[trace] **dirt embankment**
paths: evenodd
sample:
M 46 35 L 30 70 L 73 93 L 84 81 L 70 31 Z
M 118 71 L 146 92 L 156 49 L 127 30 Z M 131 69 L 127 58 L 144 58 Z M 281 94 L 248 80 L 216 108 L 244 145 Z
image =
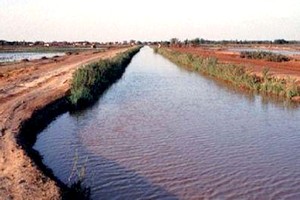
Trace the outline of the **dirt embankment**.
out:
M 256 60 L 240 58 L 239 53 L 222 50 L 214 50 L 206 48 L 195 48 L 191 47 L 185 48 L 180 48 L 172 47 L 171 49 L 181 52 L 190 53 L 198 55 L 205 57 L 214 57 L 218 58 L 219 62 L 224 63 L 229 63 L 246 66 L 249 71 L 256 73 L 261 73 L 264 68 L 269 68 L 271 74 L 278 77 L 283 78 L 289 77 L 294 78 L 300 81 L 300 60 L 296 57 L 288 62 L 271 62 L 263 60 Z
M 0 199 L 59 199 L 61 191 L 56 182 L 39 170 L 37 166 L 24 150 L 18 143 L 17 139 L 21 128 L 22 123 L 30 118 L 36 110 L 39 110 L 55 101 L 64 97 L 70 88 L 69 84 L 72 77 L 72 73 L 81 65 L 101 59 L 112 57 L 118 53 L 127 50 L 127 48 L 117 49 L 118 48 L 100 52 L 84 52 L 67 56 L 43 60 L 37 60 L 29 62 L 22 62 L 0 67 Z

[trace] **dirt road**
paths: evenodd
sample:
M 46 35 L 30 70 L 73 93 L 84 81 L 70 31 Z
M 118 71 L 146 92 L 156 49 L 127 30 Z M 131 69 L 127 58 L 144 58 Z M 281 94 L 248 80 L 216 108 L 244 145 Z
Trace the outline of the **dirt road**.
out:
M 22 62 L 15 64 L 4 66 L 0 66 L 0 199 L 60 199 L 60 189 L 55 181 L 46 176 L 40 171 L 32 160 L 28 157 L 23 149 L 17 143 L 16 138 L 18 135 L 23 121 L 29 119 L 34 111 L 42 108 L 52 102 L 64 96 L 69 89 L 69 85 L 73 72 L 82 65 L 99 59 L 113 57 L 119 52 L 127 50 L 124 48 L 120 49 L 113 49 L 102 52 L 84 52 L 67 56 L 43 60 L 39 60 L 28 62 Z

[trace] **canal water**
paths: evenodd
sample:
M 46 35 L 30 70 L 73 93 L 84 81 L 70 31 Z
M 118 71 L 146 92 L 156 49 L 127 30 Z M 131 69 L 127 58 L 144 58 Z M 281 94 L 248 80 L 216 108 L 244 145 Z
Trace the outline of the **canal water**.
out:
M 34 147 L 42 155 L 44 164 L 51 168 L 56 176 L 66 183 L 74 181 L 74 169 L 85 169 L 85 183 L 91 187 L 92 199 L 242 199 L 300 199 L 300 110 L 297 106 L 265 99 L 259 96 L 242 93 L 203 76 L 181 69 L 153 51 L 148 47 L 144 47 L 134 58 L 121 79 L 105 92 L 95 105 L 83 111 L 63 114 L 54 121 L 40 134 Z

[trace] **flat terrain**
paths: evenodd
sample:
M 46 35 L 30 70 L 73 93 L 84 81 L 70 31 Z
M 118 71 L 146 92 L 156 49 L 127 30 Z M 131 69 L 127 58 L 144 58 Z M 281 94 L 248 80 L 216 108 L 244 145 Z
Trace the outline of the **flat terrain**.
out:
M 198 55 L 205 57 L 214 57 L 218 58 L 219 62 L 224 63 L 229 63 L 246 66 L 249 71 L 256 73 L 261 73 L 264 68 L 269 68 L 271 73 L 272 74 L 278 77 L 284 78 L 288 76 L 295 78 L 300 82 L 300 62 L 299 58 L 295 56 L 291 61 L 287 62 L 271 62 L 263 60 L 257 60 L 240 58 L 239 53 L 227 51 L 222 49 L 213 49 L 197 47 L 198 48 L 190 47 L 184 47 L 180 48 L 176 47 L 171 47 L 171 49 L 182 52 L 190 53 Z
M 118 53 L 127 50 L 127 48 L 117 48 L 104 51 L 87 51 L 61 57 L 42 60 L 36 60 L 28 62 L 21 62 L 13 64 L 0 65 L 0 199 L 59 199 L 60 195 L 60 190 L 56 182 L 47 177 L 40 171 L 32 160 L 27 156 L 25 151 L 17 144 L 16 138 L 18 135 L 21 127 L 21 123 L 32 116 L 33 112 L 66 95 L 70 88 L 70 81 L 72 77 L 72 73 L 79 67 L 85 64 L 101 59 L 112 57 Z M 191 47 L 185 48 L 181 48 L 171 47 L 171 49 L 182 52 L 186 52 L 208 57 L 214 57 L 218 58 L 220 62 L 238 64 L 246 66 L 248 70 L 256 73 L 260 73 L 264 67 L 270 68 L 270 72 L 274 75 L 281 77 L 289 76 L 295 78 L 300 82 L 300 61 L 295 57 L 292 61 L 280 63 L 260 60 L 241 59 L 238 53 L 220 50 L 205 48 L 195 48 Z
M 59 199 L 59 194 L 60 190 L 55 182 L 43 174 L 26 154 L 24 150 L 17 144 L 16 137 L 20 130 L 20 126 L 23 121 L 30 118 L 35 110 L 43 108 L 46 105 L 66 95 L 70 88 L 69 84 L 72 77 L 72 73 L 79 67 L 87 63 L 114 56 L 118 53 L 127 50 L 127 48 L 116 48 L 101 52 L 93 51 L 82 52 L 78 54 L 67 55 L 62 57 L 11 64 L 0 67 L 0 199 Z

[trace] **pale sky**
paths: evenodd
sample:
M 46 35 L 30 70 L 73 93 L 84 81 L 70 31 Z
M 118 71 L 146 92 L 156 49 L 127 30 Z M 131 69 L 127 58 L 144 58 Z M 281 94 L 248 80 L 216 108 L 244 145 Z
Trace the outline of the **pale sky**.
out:
M 144 41 L 165 40 L 176 37 L 182 40 L 187 38 L 192 39 L 198 37 L 216 40 L 229 39 L 250 40 L 254 39 L 263 40 L 270 40 L 282 38 L 292 40 L 300 40 L 300 0 L 205 0 L 187 0 L 181 1 L 151 0 L 147 1 L 139 0 L 48 0 L 0 0 L 0 40 L 21 40 L 34 41 L 38 40 L 51 41 L 76 41 L 83 40 L 104 42 L 109 41 L 120 41 L 132 39 Z

